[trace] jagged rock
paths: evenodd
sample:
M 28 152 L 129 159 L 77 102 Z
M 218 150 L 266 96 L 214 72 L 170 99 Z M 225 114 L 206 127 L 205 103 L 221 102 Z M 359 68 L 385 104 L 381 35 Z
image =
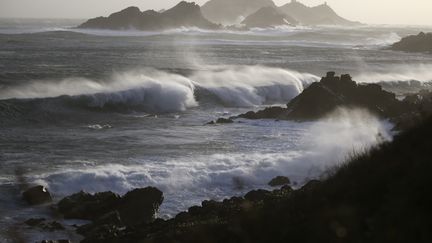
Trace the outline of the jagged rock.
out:
M 129 29 L 148 30 L 154 30 L 152 31 L 185 27 L 196 27 L 204 29 L 216 29 L 221 26 L 212 23 L 203 17 L 199 5 L 182 1 L 174 7 L 162 12 L 158 12 L 151 10 L 141 12 L 139 8 L 135 7 L 130 7 L 116 13 L 111 14 L 109 17 L 100 17 L 88 20 L 77 28 L 96 29 L 106 29 L 125 30 Z
M 278 176 L 274 178 L 267 184 L 273 187 L 279 186 L 288 185 L 291 183 L 289 178 L 284 176 Z
M 47 189 L 43 186 L 38 185 L 27 190 L 22 194 L 24 200 L 30 204 L 33 205 L 37 205 L 51 202 L 53 200 L 52 199 L 51 195 Z
M 240 23 L 249 28 L 263 28 L 272 27 L 276 26 L 289 25 L 293 26 L 297 24 L 297 21 L 293 18 L 283 13 L 277 9 L 273 7 L 263 7 L 256 12 L 250 15 L 244 20 Z
M 402 38 L 402 40 L 398 42 L 393 44 L 390 48 L 390 49 L 394 50 L 412 52 L 432 52 L 432 33 L 426 33 L 422 32 L 417 35 L 413 35 Z
M 72 219 L 77 219 L 94 220 L 103 215 L 115 209 L 119 205 L 120 201 L 120 196 L 116 194 L 111 192 L 107 192 L 97 193 L 93 195 L 82 191 L 80 192 L 64 198 L 58 204 L 58 209 L 60 213 L 64 215 L 65 218 Z
M 320 82 L 313 83 L 300 94 L 288 103 L 287 108 L 279 107 L 272 107 L 256 112 L 249 112 L 239 115 L 240 118 L 253 119 L 274 119 L 289 120 L 304 121 L 320 119 L 334 110 L 339 107 L 347 107 L 364 108 L 377 115 L 384 118 L 397 118 L 403 114 L 412 112 L 414 107 L 407 102 L 401 101 L 397 99 L 395 94 L 385 91 L 378 84 L 357 84 L 348 73 L 340 76 L 335 76 L 335 72 L 328 72 L 326 77 L 323 77 Z

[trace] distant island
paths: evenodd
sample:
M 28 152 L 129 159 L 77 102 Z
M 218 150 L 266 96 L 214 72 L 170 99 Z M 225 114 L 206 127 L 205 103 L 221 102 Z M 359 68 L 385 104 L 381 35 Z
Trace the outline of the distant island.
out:
M 223 29 L 225 24 L 228 28 L 241 30 L 247 28 L 253 28 L 257 27 L 264 28 L 287 25 L 287 26 L 302 25 L 355 25 L 360 23 L 347 20 L 341 17 L 329 6 L 325 3 L 315 7 L 308 7 L 295 0 L 280 7 L 276 6 L 272 0 L 210 0 L 201 7 L 195 3 L 182 1 L 171 9 L 158 11 L 152 10 L 142 11 L 137 7 L 129 7 L 121 11 L 112 14 L 107 17 L 99 17 L 91 19 L 80 25 L 78 28 L 87 29 L 132 30 L 154 31 L 179 28 L 184 27 L 193 27 L 212 30 L 219 29 Z
M 153 31 L 158 30 L 171 29 L 183 27 L 196 27 L 204 29 L 218 29 L 220 26 L 211 22 L 204 18 L 201 12 L 200 6 L 194 3 L 190 3 L 183 1 L 174 7 L 163 12 L 159 12 L 152 10 L 141 12 L 138 7 L 130 7 L 116 13 L 111 14 L 109 17 L 100 17 L 88 20 L 77 28 L 92 29 L 101 29 L 124 30 L 132 29 Z
M 301 3 L 296 0 L 292 0 L 291 2 L 287 4 L 280 7 L 279 9 L 286 14 L 292 17 L 298 21 L 303 25 L 358 25 L 361 23 L 348 20 L 341 17 L 325 2 L 324 4 L 317 6 L 313 7 L 309 7 Z
M 398 42 L 393 44 L 390 48 L 392 50 L 402 51 L 413 52 L 432 52 L 432 33 L 426 33 L 422 32 L 417 35 L 413 35 L 402 38 L 402 40 Z

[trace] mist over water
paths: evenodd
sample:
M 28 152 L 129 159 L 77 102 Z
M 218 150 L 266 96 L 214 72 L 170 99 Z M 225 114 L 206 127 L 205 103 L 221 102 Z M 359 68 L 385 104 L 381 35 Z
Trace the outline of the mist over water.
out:
M 389 26 L 368 26 L 356 28 L 310 27 L 255 29 L 243 32 L 221 31 L 214 32 L 185 28 L 160 32 L 127 31 L 123 32 L 92 30 L 80 31 L 68 29 L 72 24 L 0 22 L 0 194 L 0 204 L 0 232 L 36 214 L 46 217 L 46 212 L 41 209 L 29 209 L 20 203 L 20 194 L 15 171 L 20 167 L 27 182 L 46 185 L 57 200 L 69 194 L 82 190 L 93 192 L 108 190 L 123 193 L 135 187 L 158 186 L 166 196 L 159 216 L 169 217 L 205 199 L 220 199 L 242 194 L 252 189 L 266 188 L 268 180 L 278 175 L 285 175 L 300 185 L 309 179 L 320 177 L 326 170 L 342 162 L 353 153 L 365 150 L 383 141 L 392 140 L 391 123 L 378 119 L 364 110 L 339 109 L 320 121 L 303 123 L 263 120 L 251 121 L 245 120 L 226 126 L 205 126 L 204 124 L 219 117 L 229 117 L 270 105 L 285 105 L 311 83 L 317 81 L 328 71 L 351 74 L 356 82 L 385 82 L 399 87 L 416 80 L 423 89 L 432 79 L 432 56 L 390 51 L 384 48 L 405 35 L 417 33 L 421 29 Z

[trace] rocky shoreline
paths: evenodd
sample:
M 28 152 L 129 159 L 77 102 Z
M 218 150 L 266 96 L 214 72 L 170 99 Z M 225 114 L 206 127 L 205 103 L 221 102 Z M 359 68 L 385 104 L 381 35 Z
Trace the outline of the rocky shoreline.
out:
M 75 227 L 76 232 L 84 237 L 83 243 L 114 242 L 264 242 L 390 242 L 406 239 L 410 235 L 418 235 L 418 242 L 427 242 L 432 236 L 425 229 L 431 225 L 426 212 L 431 212 L 430 181 L 428 173 L 431 169 L 429 151 L 432 146 L 430 139 L 432 135 L 432 119 L 427 119 L 432 113 L 432 94 L 427 91 L 407 96 L 402 100 L 397 100 L 395 94 L 385 91 L 377 84 L 356 84 L 349 75 L 336 76 L 334 72 L 330 72 L 320 81 L 311 85 L 284 107 L 270 107 L 261 111 L 245 113 L 235 117 L 221 118 L 209 124 L 230 124 L 239 119 L 276 119 L 306 121 L 318 119 L 340 106 L 364 108 L 381 117 L 394 120 L 402 132 L 391 142 L 387 142 L 366 153 L 358 155 L 342 166 L 331 171 L 322 181 L 312 180 L 297 189 L 291 188 L 289 178 L 279 176 L 270 181 L 268 185 L 281 188 L 273 190 L 253 190 L 241 197 L 234 197 L 221 201 L 205 200 L 200 206 L 194 206 L 168 220 L 157 217 L 157 212 L 164 199 L 162 190 L 152 187 L 135 189 L 122 196 L 109 191 L 91 194 L 82 191 L 64 198 L 52 206 L 52 197 L 44 186 L 31 187 L 23 192 L 23 200 L 32 205 L 49 204 L 54 213 L 65 219 L 87 220 L 89 223 Z M 44 231 L 66 230 L 59 222 L 36 218 L 27 220 L 24 224 Z M 71 242 L 66 239 L 46 242 Z M 398 213 L 401 218 L 395 217 Z
M 431 176 L 432 167 L 429 150 L 432 146 L 432 119 L 430 118 L 396 136 L 392 142 L 387 142 L 353 158 L 344 164 L 332 170 L 320 181 L 314 179 L 298 189 L 293 189 L 289 184 L 289 178 L 277 177 L 269 183 L 275 186 L 283 186 L 272 191 L 262 190 L 253 190 L 241 197 L 234 197 L 220 201 L 203 201 L 200 206 L 194 206 L 168 220 L 157 218 L 155 213 L 163 198 L 162 192 L 155 188 L 147 188 L 134 190 L 121 197 L 111 192 L 98 193 L 93 195 L 82 192 L 67 197 L 58 203 L 54 209 L 66 217 L 90 219 L 91 223 L 77 228 L 77 232 L 85 237 L 82 243 L 115 242 L 159 242 L 163 243 L 178 242 L 309 242 L 413 242 L 430 242 L 432 237 L 430 216 L 432 212 Z M 128 210 L 126 215 L 122 210 L 127 206 Z M 66 241 L 43 241 L 45 242 L 70 242 Z

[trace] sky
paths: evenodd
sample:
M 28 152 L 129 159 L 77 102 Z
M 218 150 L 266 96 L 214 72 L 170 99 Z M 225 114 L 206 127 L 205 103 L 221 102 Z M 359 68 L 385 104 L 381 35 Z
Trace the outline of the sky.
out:
M 158 10 L 171 7 L 181 0 L 0 0 L 0 18 L 78 18 L 83 19 L 101 16 L 105 16 L 129 6 L 139 6 L 141 10 L 152 9 Z M 432 25 L 432 0 L 327 0 L 328 4 L 340 15 L 348 19 L 373 24 L 395 24 L 418 25 Z M 309 6 L 322 4 L 325 0 L 298 0 Z M 283 5 L 291 0 L 273 0 L 278 5 Z M 199 4 L 204 4 L 207 0 L 194 0 Z

